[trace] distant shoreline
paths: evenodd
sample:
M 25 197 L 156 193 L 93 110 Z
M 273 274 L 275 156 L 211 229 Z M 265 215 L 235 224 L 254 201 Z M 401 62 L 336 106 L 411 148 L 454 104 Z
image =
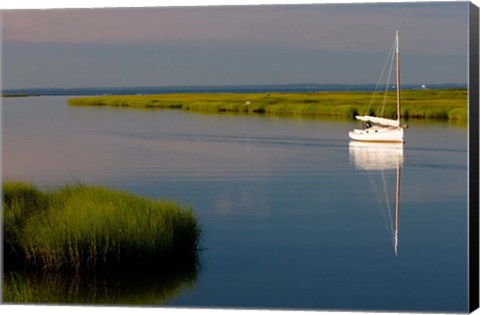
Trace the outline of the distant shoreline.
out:
M 2 94 L 1 97 L 7 97 L 5 98 L 12 97 L 26 97 L 41 96 L 40 94 Z
M 179 86 L 157 87 L 112 87 L 78 88 L 36 88 L 6 89 L 2 90 L 2 95 L 10 97 L 20 95 L 24 96 L 53 95 L 73 96 L 108 95 L 138 95 L 167 94 L 194 93 L 296 93 L 329 92 L 352 91 L 357 91 L 374 92 L 376 84 L 284 84 L 282 85 L 242 85 L 220 86 Z M 426 89 L 467 89 L 467 83 L 463 84 L 425 84 Z M 417 90 L 422 89 L 423 84 L 403 84 L 401 90 Z
M 294 93 L 289 92 L 237 93 L 187 93 L 144 95 L 113 95 L 70 98 L 67 104 L 71 106 L 96 106 L 117 107 L 139 109 L 172 109 L 204 113 L 264 114 L 271 116 L 297 116 L 326 117 L 351 119 L 360 114 L 378 115 L 394 117 L 397 108 L 388 102 L 383 110 L 380 105 L 383 99 L 383 95 L 379 95 L 372 101 L 372 92 L 360 91 L 342 91 L 324 92 Z M 433 90 L 423 89 L 421 90 L 403 90 L 401 116 L 405 119 L 413 118 L 418 119 L 451 120 L 467 121 L 467 89 L 437 89 Z M 394 99 L 394 92 L 391 90 L 389 99 Z

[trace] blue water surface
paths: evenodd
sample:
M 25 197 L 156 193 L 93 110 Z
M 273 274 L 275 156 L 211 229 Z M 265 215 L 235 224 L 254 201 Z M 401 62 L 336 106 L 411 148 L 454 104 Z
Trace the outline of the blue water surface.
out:
M 345 121 L 237 115 L 205 115 L 173 110 L 138 110 L 66 106 L 66 96 L 3 98 L 3 180 L 25 180 L 47 188 L 80 181 L 89 184 L 101 184 L 155 198 L 165 197 L 193 207 L 203 230 L 200 256 L 201 266 L 196 284 L 170 300 L 167 305 L 176 306 L 270 309 L 320 309 L 467 312 L 467 128 L 462 125 L 409 121 L 404 148 L 352 147 L 346 134 L 359 124 L 352 121 Z M 397 186 L 400 190 L 399 210 L 396 201 Z

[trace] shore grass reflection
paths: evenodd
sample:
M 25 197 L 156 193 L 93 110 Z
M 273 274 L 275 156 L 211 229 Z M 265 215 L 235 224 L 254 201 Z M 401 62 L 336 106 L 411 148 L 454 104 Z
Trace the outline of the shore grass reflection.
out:
M 166 272 L 153 269 L 132 269 L 119 272 L 93 275 L 82 273 L 71 274 L 67 273 L 43 272 L 11 272 L 4 274 L 3 283 L 3 303 L 36 304 L 89 304 L 142 305 L 160 305 L 175 297 L 183 290 L 192 288 L 196 281 L 198 272 L 196 264 L 192 263 L 179 269 Z

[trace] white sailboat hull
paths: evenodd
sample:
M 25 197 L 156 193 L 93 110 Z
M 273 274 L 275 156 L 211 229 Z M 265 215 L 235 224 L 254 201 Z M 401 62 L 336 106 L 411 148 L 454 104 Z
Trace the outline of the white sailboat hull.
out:
M 350 131 L 349 134 L 350 139 L 357 141 L 374 142 L 395 142 L 404 143 L 404 132 L 403 128 L 384 127 L 374 126 L 374 127 L 362 130 L 360 129 L 355 129 L 354 131 Z

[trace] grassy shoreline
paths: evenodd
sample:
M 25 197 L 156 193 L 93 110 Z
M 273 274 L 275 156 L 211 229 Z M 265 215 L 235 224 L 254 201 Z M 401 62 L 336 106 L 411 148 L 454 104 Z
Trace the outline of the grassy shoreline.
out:
M 68 106 L 102 106 L 145 109 L 172 109 L 204 113 L 214 113 L 261 114 L 289 116 L 330 117 L 353 119 L 355 115 L 367 114 L 381 116 L 381 103 L 383 99 L 383 94 L 373 97 L 371 92 L 326 92 L 304 93 L 210 93 L 206 94 L 198 93 L 147 95 L 117 95 L 69 98 Z M 467 89 L 440 89 L 438 90 L 406 90 L 401 92 L 402 106 L 401 114 L 403 119 L 467 120 Z M 394 92 L 389 92 L 388 101 L 382 116 L 393 117 L 396 110 Z
M 134 267 L 166 268 L 188 264 L 195 261 L 200 232 L 197 220 L 191 209 L 166 200 L 152 200 L 125 192 L 113 190 L 100 186 L 73 185 L 53 190 L 43 191 L 30 184 L 21 182 L 8 182 L 3 184 L 4 252 L 4 266 L 7 271 L 27 269 L 93 272 Z

